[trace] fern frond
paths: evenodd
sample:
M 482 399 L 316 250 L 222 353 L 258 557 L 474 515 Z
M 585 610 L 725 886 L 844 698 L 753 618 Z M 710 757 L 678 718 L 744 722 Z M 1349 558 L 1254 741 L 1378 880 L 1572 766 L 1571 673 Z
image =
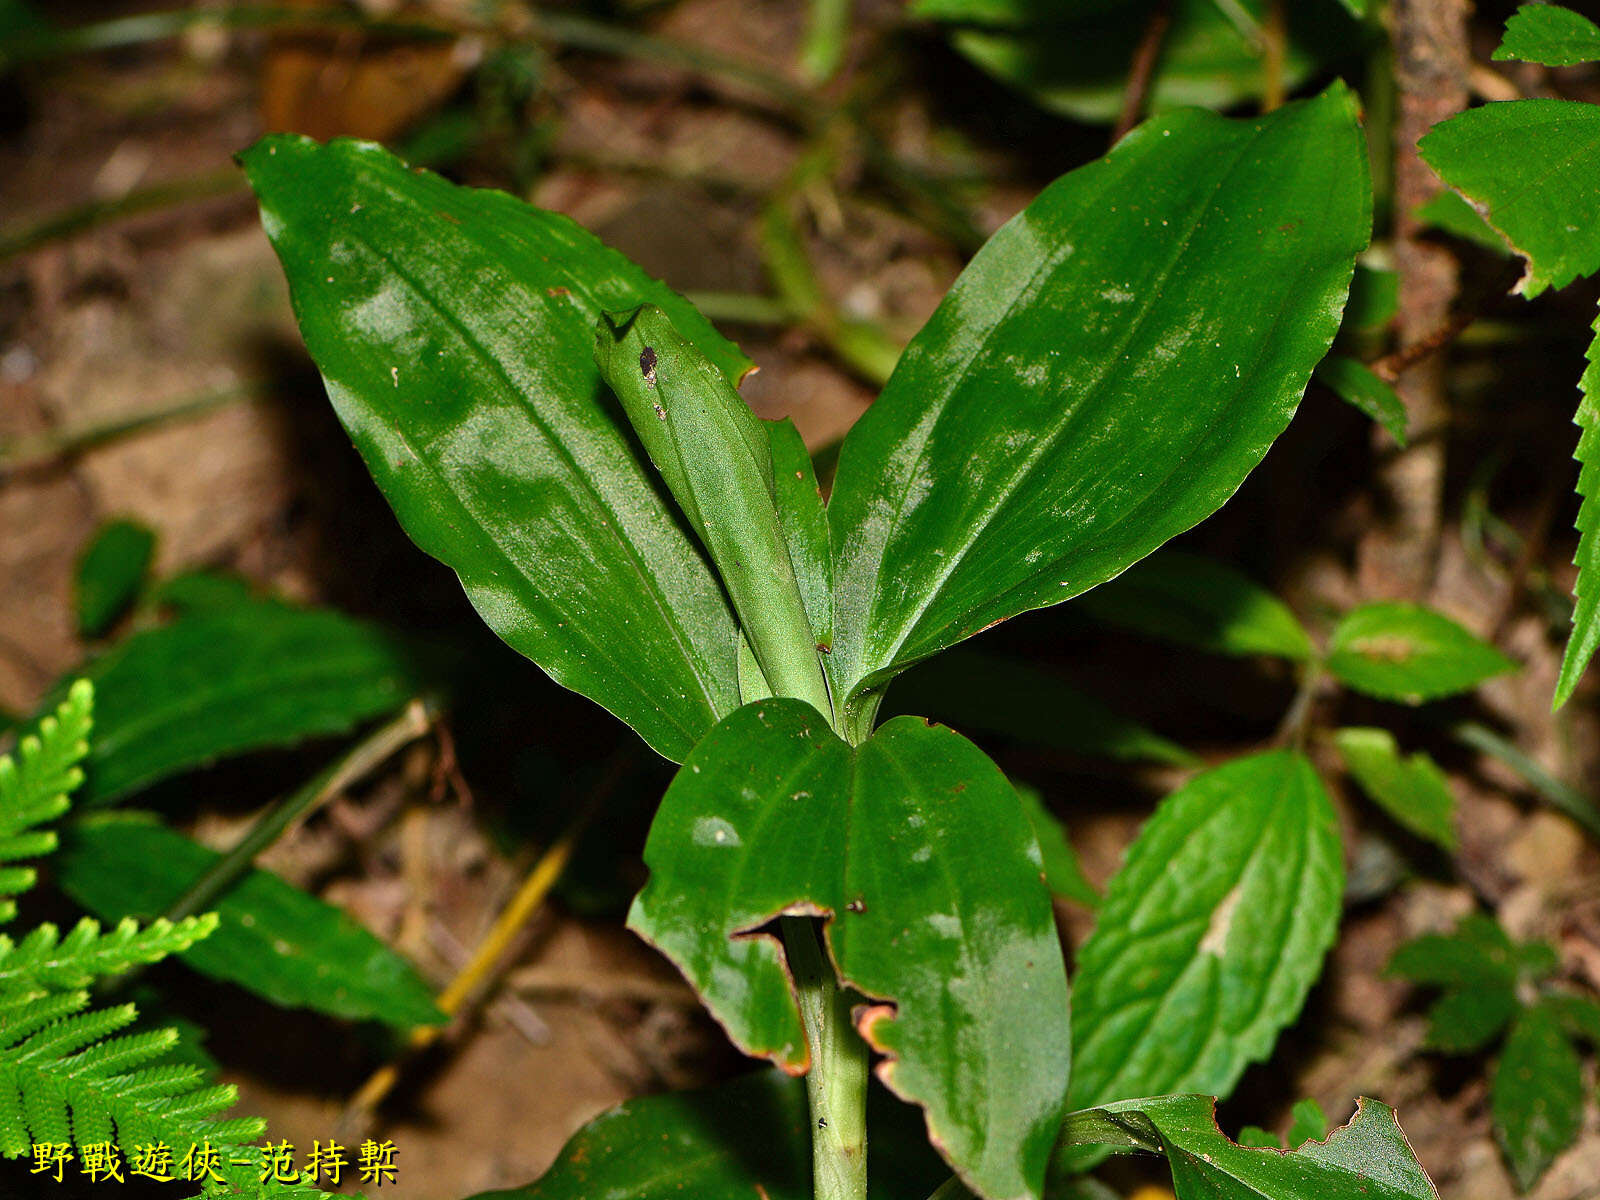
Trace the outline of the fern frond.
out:
M 142 928 L 134 918 L 125 918 L 113 929 L 102 934 L 98 921 L 84 917 L 63 940 L 54 924 L 40 924 L 17 944 L 0 934 L 0 995 L 43 988 L 78 988 L 141 964 L 149 964 L 186 949 L 216 929 L 217 914 L 206 914 L 175 922 L 159 919 Z
M 25 1157 L 36 1143 L 68 1144 L 78 1149 L 104 1143 L 115 1143 L 126 1161 L 132 1161 L 140 1147 L 164 1143 L 180 1157 L 191 1146 L 210 1146 L 220 1156 L 216 1168 L 223 1181 L 207 1180 L 207 1197 L 239 1197 L 251 1200 L 339 1200 L 306 1183 L 260 1180 L 255 1143 L 266 1127 L 261 1119 L 221 1115 L 237 1101 L 236 1087 L 207 1083 L 200 1068 L 187 1064 L 150 1064 L 172 1048 L 179 1035 L 169 1028 L 120 1035 L 136 1016 L 133 1004 L 88 1011 L 88 992 L 79 990 L 46 995 L 0 997 L 0 1156 Z
M 69 807 L 69 794 L 83 780 L 79 764 L 87 753 L 87 736 L 92 724 L 93 688 L 87 680 L 73 683 L 66 698 L 53 714 L 43 718 L 35 733 L 22 737 L 14 754 L 0 757 L 0 863 L 10 863 L 48 853 L 56 847 L 55 833 L 31 828 L 59 817 Z M 36 877 L 32 868 L 0 867 L 0 922 L 15 916 L 13 897 L 31 887 Z
M 235 1102 L 236 1090 L 230 1087 L 201 1087 L 195 1069 L 137 1068 L 169 1050 L 177 1036 L 171 1029 L 116 1037 L 137 1015 L 131 1004 L 87 1012 L 88 994 L 80 990 L 43 998 L 0 1000 L 0 1154 L 13 1157 L 27 1153 L 34 1142 L 64 1142 L 79 1146 L 114 1140 L 127 1156 L 138 1145 L 164 1141 L 171 1145 L 208 1142 L 222 1149 L 244 1146 L 260 1134 L 264 1124 L 255 1120 L 222 1120 L 213 1115 Z

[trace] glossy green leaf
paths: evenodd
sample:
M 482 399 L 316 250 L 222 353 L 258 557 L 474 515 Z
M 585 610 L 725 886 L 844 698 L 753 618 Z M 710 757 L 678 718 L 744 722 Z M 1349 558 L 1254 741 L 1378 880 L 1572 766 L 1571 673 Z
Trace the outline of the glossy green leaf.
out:
M 1380 1102 L 1362 1098 L 1353 1119 L 1322 1142 L 1313 1141 L 1294 1151 L 1239 1146 L 1223 1136 L 1215 1121 L 1215 1101 L 1208 1096 L 1176 1095 L 1144 1100 L 1128 1100 L 1069 1115 L 1063 1127 L 1063 1151 L 1082 1146 L 1100 1146 L 1165 1154 L 1170 1166 L 1177 1200 L 1438 1200 L 1438 1194 L 1411 1149 L 1392 1110 Z
M 1043 108 L 1082 121 L 1113 122 L 1124 104 L 1129 66 L 1150 19 L 1153 3 L 1050 4 L 1029 0 L 925 0 L 915 11 L 959 25 L 951 34 L 954 46 L 989 74 L 1020 91 Z M 1185 104 L 1224 109 L 1259 97 L 1265 82 L 1261 24 L 1267 9 L 1266 0 L 1175 0 L 1147 99 L 1148 111 L 1162 112 Z M 1332 4 L 1303 0 L 1289 9 L 1289 37 L 1282 68 L 1287 86 L 1296 87 L 1320 66 L 1357 46 L 1357 26 Z
M 340 910 L 293 887 L 268 870 L 252 869 L 212 905 L 220 921 L 215 932 L 178 955 L 190 966 L 208 976 L 236 983 L 281 1006 L 312 1008 L 341 1018 L 382 1020 L 401 1028 L 444 1022 L 427 986 L 402 957 Z M 220 856 L 144 814 L 107 814 L 73 824 L 52 864 L 59 886 L 82 905 L 108 921 L 130 916 L 147 919 L 167 910 Z
M 771 449 L 768 434 L 732 385 L 690 341 L 681 335 L 661 309 L 647 305 L 625 314 L 606 314 L 600 321 L 595 355 L 601 374 L 620 401 L 639 440 L 714 563 L 734 607 L 742 631 L 772 693 L 802 698 L 828 716 L 832 711 L 816 645 L 776 506 Z
M 1398 603 L 1373 603 L 1354 609 L 1339 622 L 1329 639 L 1326 663 L 1333 675 L 1350 688 L 1381 699 L 1414 704 L 1470 691 L 1488 678 L 1517 669 L 1515 663 L 1444 615 L 1422 606 Z
M 1554 708 L 1563 705 L 1571 696 L 1600 643 L 1600 317 L 1597 317 L 1580 386 L 1581 396 L 1575 419 L 1580 431 L 1575 457 L 1580 466 L 1577 488 L 1581 501 L 1578 518 L 1579 546 L 1574 561 L 1578 571 L 1574 592 L 1573 628 L 1564 654 L 1554 700 Z
M 1582 1063 L 1557 1014 L 1538 1003 L 1520 1013 L 1505 1042 L 1491 1082 L 1491 1108 L 1496 1134 L 1521 1191 L 1530 1190 L 1560 1153 L 1572 1144 L 1581 1128 L 1585 1096 Z
M 1554 4 L 1523 4 L 1507 23 L 1503 40 L 1492 56 L 1495 61 L 1523 61 L 1549 66 L 1571 66 L 1600 60 L 1600 25 L 1571 9 Z
M 668 758 L 678 759 L 737 702 L 734 622 L 714 573 L 668 506 L 650 467 L 631 446 L 626 424 L 613 416 L 593 358 L 594 331 L 602 313 L 655 303 L 731 382 L 749 363 L 687 303 L 565 217 L 530 207 L 503 193 L 459 188 L 427 172 L 413 171 L 375 145 L 274 135 L 243 155 L 265 226 L 289 277 L 297 320 L 338 414 L 410 537 L 457 572 L 476 609 L 498 634 L 564 684 L 610 709 Z
M 109 804 L 153 783 L 232 755 L 348 732 L 364 721 L 400 707 L 419 688 L 418 672 L 406 647 L 381 628 L 329 611 L 304 609 L 270 601 L 255 601 L 224 611 L 186 618 L 128 637 L 80 672 L 95 684 L 97 734 L 85 764 L 87 778 L 78 798 L 83 805 Z
M 598 1200 L 602 1197 L 654 1200 L 812 1200 L 810 1136 L 804 1083 L 777 1071 L 759 1071 L 716 1088 L 646 1097 L 626 1102 L 589 1122 L 569 1140 L 552 1166 L 538 1181 L 523 1187 L 483 1194 L 473 1200 Z M 869 1122 L 873 1132 L 869 1163 L 868 1200 L 925 1200 L 947 1173 L 906 1116 L 907 1110 L 874 1087 L 869 1094 Z
M 1167 549 L 1076 601 L 1078 609 L 1099 621 L 1221 655 L 1273 655 L 1301 661 L 1311 658 L 1314 648 L 1302 625 L 1285 603 L 1232 566 L 1197 554 Z
M 1054 672 L 1017 661 L 962 649 L 936 656 L 912 668 L 888 693 L 886 712 L 907 716 L 912 708 L 963 730 L 981 730 L 1088 757 L 1187 766 L 1199 761 L 1184 748 L 1109 708 L 1103 701 L 1068 684 Z
M 1447 188 L 1439 191 L 1434 197 L 1417 208 L 1416 215 L 1420 221 L 1468 242 L 1501 255 L 1508 255 L 1512 252 L 1504 237 L 1488 224 L 1481 213 L 1458 193 Z
M 1457 845 L 1455 802 L 1447 777 L 1430 756 L 1420 750 L 1403 758 L 1393 735 L 1383 728 L 1355 727 L 1338 730 L 1334 739 L 1346 766 L 1366 794 L 1404 828 L 1452 853 Z
M 1336 933 L 1343 883 L 1341 850 L 1333 808 L 1308 760 L 1296 753 L 1276 751 L 1239 759 L 1199 775 L 1164 801 L 1127 852 L 1126 862 L 1108 886 L 1093 932 L 1080 950 L 1074 983 L 1072 1108 L 1091 1107 L 1120 1097 L 1197 1090 L 1225 1096 L 1248 1064 L 1267 1057 L 1280 1030 L 1297 1016 Z
M 1352 95 L 1338 84 L 1322 96 L 1247 122 L 1187 110 L 1148 122 L 1101 159 L 1059 179 L 989 241 L 908 348 L 883 393 L 844 440 L 829 510 L 836 577 L 834 676 L 853 727 L 894 672 L 1016 613 L 1066 600 L 1113 576 L 1215 510 L 1233 493 L 1287 423 L 1336 330 L 1357 254 L 1367 242 L 1371 218 L 1366 159 Z
M 1392 385 L 1380 377 L 1364 364 L 1346 355 L 1335 354 L 1322 361 L 1314 376 L 1343 400 L 1383 427 L 1401 448 L 1407 444 L 1408 415 L 1403 402 Z
M 1065 826 L 1045 805 L 1039 791 L 1026 785 L 1018 784 L 1017 790 L 1039 846 L 1046 885 L 1054 895 L 1075 901 L 1091 909 L 1097 907 L 1101 900 L 1100 894 L 1084 875 L 1077 855 L 1068 839 Z
M 1037 1196 L 1060 1117 L 1069 1065 L 1067 984 L 1035 839 L 1014 787 L 978 749 L 950 730 L 911 717 L 892 720 L 856 749 L 837 738 L 815 710 L 797 700 L 775 699 L 746 706 L 724 720 L 692 753 L 664 797 L 645 849 L 651 880 L 636 901 L 628 923 L 676 962 L 741 1049 L 798 1073 L 807 1067 L 808 1052 L 779 943 L 757 932 L 781 914 L 827 916 L 826 940 L 841 979 L 873 1001 L 856 1018 L 865 1039 L 888 1058 L 877 1070 L 893 1092 L 924 1107 L 930 1136 L 947 1159 L 975 1189 L 990 1197 Z
M 1466 111 L 1437 125 L 1417 143 L 1422 157 L 1446 183 L 1464 195 L 1527 262 L 1527 272 L 1517 287 L 1530 298 L 1550 287 L 1561 287 L 1600 268 L 1600 105 L 1543 98 L 1491 103 Z
M 132 604 L 142 587 L 154 552 L 155 535 L 148 527 L 132 521 L 118 520 L 102 525 L 79 559 L 75 579 L 76 616 L 80 633 L 87 637 L 96 637 L 104 633 Z

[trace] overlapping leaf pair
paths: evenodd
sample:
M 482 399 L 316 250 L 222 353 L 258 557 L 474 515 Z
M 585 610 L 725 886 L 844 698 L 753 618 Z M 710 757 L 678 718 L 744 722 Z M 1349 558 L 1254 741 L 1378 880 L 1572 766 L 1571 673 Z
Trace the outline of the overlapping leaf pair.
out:
M 645 853 L 653 874 L 631 921 L 676 960 L 740 1047 L 797 1071 L 807 1066 L 804 1032 L 770 922 L 785 914 L 821 915 L 840 980 L 866 997 L 856 1016 L 893 1091 L 923 1106 L 932 1140 L 971 1188 L 991 1198 L 1040 1195 L 1067 1099 L 1069 1030 L 1065 978 L 1027 809 L 993 763 L 959 735 L 906 717 L 872 728 L 885 688 L 906 668 L 1014 614 L 1067 600 L 1107 580 L 1222 505 L 1282 431 L 1333 337 L 1371 217 L 1366 161 L 1351 97 L 1341 88 L 1248 123 L 1185 110 L 1148 123 L 1103 159 L 1061 178 L 988 243 L 902 358 L 881 397 L 845 440 L 826 507 L 793 429 L 762 430 L 732 390 L 749 363 L 683 300 L 561 217 L 408 170 L 375 146 L 272 137 L 245 156 L 267 229 L 289 274 L 297 316 L 340 416 L 413 539 L 455 569 L 484 620 L 561 682 L 606 706 L 682 768 L 664 800 Z M 1267 800 L 1233 824 L 1328 841 L 1331 821 L 1291 755 L 1238 764 L 1282 776 L 1282 786 L 1238 792 Z M 1174 986 L 1214 990 L 1220 958 L 1245 951 L 1227 927 L 1269 919 L 1217 870 L 1221 894 L 1194 894 L 1199 970 Z M 1268 991 L 1255 1033 L 1180 1051 L 1234 1077 L 1304 996 L 1298 980 Z M 1084 1106 L 1119 1098 L 1114 1070 L 1071 1087 Z M 1134 980 L 1114 1002 L 1145 1005 L 1152 985 Z M 1306 928 L 1305 953 L 1319 958 L 1332 930 Z M 1235 875 L 1263 857 L 1241 841 Z M 1133 1054 L 1165 1052 L 1135 1036 Z M 1313 870 L 1306 886 L 1338 886 Z

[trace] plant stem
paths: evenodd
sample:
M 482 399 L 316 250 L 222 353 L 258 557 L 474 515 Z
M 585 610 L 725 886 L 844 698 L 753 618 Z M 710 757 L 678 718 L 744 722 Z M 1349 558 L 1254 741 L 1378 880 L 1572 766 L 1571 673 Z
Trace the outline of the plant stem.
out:
M 807 1083 L 813 1142 L 813 1200 L 866 1200 L 866 1125 L 865 1108 L 868 1074 L 868 1050 L 851 1021 L 851 997 L 839 986 L 832 966 L 825 956 L 816 927 L 810 918 L 781 917 L 780 925 L 797 992 L 811 1060 Z

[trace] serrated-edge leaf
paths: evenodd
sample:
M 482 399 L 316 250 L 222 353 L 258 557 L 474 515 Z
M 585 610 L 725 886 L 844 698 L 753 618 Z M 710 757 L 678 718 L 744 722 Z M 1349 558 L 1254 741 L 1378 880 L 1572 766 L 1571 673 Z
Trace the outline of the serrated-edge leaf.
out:
M 1239 759 L 1201 774 L 1166 799 L 1141 831 L 1107 889 L 1093 932 L 1081 949 L 1074 981 L 1074 1062 L 1070 1104 L 1085 1109 L 1128 1095 L 1197 1090 L 1225 1096 L 1247 1065 L 1268 1055 L 1280 1030 L 1296 1017 L 1336 935 L 1343 884 L 1342 853 L 1333 808 L 1310 763 L 1298 753 L 1275 751 Z
M 1491 57 L 1497 61 L 1520 61 L 1549 66 L 1572 66 L 1600 60 L 1600 27 L 1587 17 L 1560 5 L 1545 3 L 1521 5 L 1508 21 L 1503 38 Z
M 1580 433 L 1574 456 L 1580 467 L 1577 487 L 1581 507 L 1576 521 L 1580 542 L 1574 560 L 1578 570 L 1574 591 L 1573 627 L 1563 657 L 1552 708 L 1558 709 L 1569 700 L 1600 642 L 1600 315 L 1592 327 L 1595 335 L 1587 351 L 1587 365 L 1580 382 L 1580 400 L 1575 417 Z
M 1600 269 L 1600 141 L 1600 106 L 1577 101 L 1536 98 L 1494 102 L 1462 112 L 1436 125 L 1417 142 L 1420 156 L 1445 182 L 1462 195 L 1528 264 L 1516 290 L 1530 298 Z

